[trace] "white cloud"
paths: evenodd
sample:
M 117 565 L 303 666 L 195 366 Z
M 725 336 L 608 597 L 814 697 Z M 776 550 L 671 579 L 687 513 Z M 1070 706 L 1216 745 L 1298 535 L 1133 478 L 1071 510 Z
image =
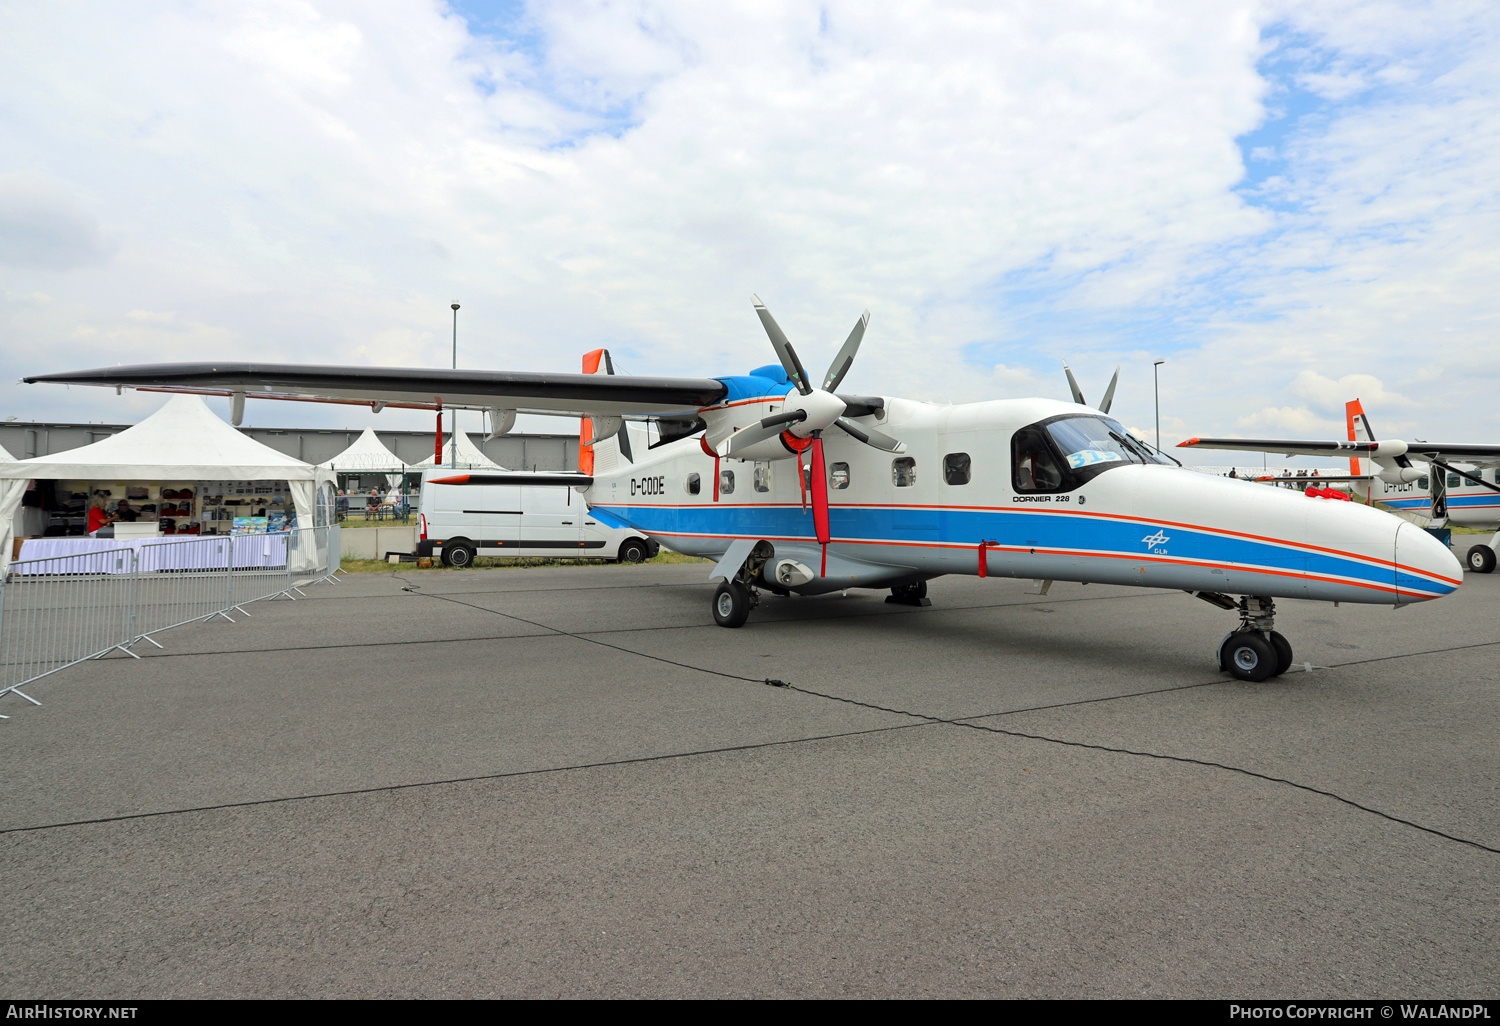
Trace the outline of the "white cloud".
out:
M 1409 398 L 1385 388 L 1380 379 L 1368 374 L 1349 374 L 1335 380 L 1311 370 L 1302 370 L 1292 382 L 1291 392 L 1307 400 L 1323 411 L 1342 411 L 1346 403 L 1359 398 L 1368 411 L 1396 407 L 1409 407 L 1416 405 Z
M 1126 361 L 1115 411 L 1144 423 L 1154 402 L 1149 360 L 1162 356 L 1163 432 L 1211 434 L 1270 409 L 1326 409 L 1333 389 L 1379 387 L 1409 420 L 1454 415 L 1456 379 L 1479 391 L 1495 387 L 1500 163 L 1495 16 L 1479 5 L 1440 5 L 1414 21 L 1403 4 L 1217 5 L 696 4 L 671 2 L 555 3 L 529 9 L 526 48 L 474 37 L 438 0 L 286 2 L 16 7 L 0 40 L 0 176 L 31 175 L 32 203 L 34 234 L 0 256 L 13 262 L 0 312 L 0 377 L 120 361 L 213 358 L 448 365 L 450 300 L 460 300 L 459 366 L 574 370 L 579 352 L 606 343 L 633 373 L 735 374 L 772 359 L 747 297 L 759 291 L 813 367 L 826 365 L 861 308 L 874 316 L 849 387 L 960 401 L 1036 390 L 1065 396 L 1058 358 L 1071 355 L 1100 393 L 1113 362 Z M 1274 149 L 1286 162 L 1260 189 L 1274 204 L 1255 207 L 1234 191 L 1245 171 L 1236 139 L 1260 123 L 1271 88 L 1256 71 L 1264 27 L 1286 21 L 1334 56 L 1312 71 L 1322 94 L 1345 98 Z M 6 409 L 58 417 L 79 392 L 0 385 Z M 1463 431 L 1500 435 L 1500 413 L 1460 412 Z M 355 412 L 307 409 L 287 406 L 284 420 L 350 422 Z M 175 311 L 171 323 L 134 320 L 131 311 Z M 13 299 L 36 291 L 55 297 L 45 305 Z
M 1002 397 L 1021 396 L 1035 394 L 1038 385 L 1035 376 L 1029 368 L 1021 367 L 1009 367 L 1004 364 L 996 364 L 993 369 L 993 377 L 994 387 L 998 395 Z
M 1271 437 L 1295 437 L 1305 439 L 1326 439 L 1342 437 L 1346 426 L 1321 416 L 1305 406 L 1297 407 L 1266 407 L 1237 419 L 1236 426 L 1242 430 L 1271 431 Z

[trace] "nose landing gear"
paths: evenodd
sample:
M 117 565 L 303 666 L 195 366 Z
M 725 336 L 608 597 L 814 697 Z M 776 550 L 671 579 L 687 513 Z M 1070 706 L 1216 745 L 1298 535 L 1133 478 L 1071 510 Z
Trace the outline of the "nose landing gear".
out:
M 1240 625 L 1221 642 L 1218 655 L 1220 669 L 1241 680 L 1258 683 L 1283 673 L 1292 665 L 1293 651 L 1287 639 L 1274 629 L 1274 601 L 1267 597 L 1244 596 L 1235 606 L 1240 615 Z

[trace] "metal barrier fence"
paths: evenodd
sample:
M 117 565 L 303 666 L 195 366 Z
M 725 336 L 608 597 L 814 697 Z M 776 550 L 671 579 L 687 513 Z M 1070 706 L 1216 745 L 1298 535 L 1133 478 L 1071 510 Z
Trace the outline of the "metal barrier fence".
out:
M 333 580 L 338 568 L 340 528 L 333 526 L 262 535 L 206 536 L 127 542 L 86 553 L 13 561 L 0 579 L 0 696 L 13 693 L 37 706 L 42 704 L 19 688 L 65 668 L 118 650 L 139 659 L 130 649 L 142 639 L 162 648 L 152 636 L 176 626 L 222 617 L 233 622 L 231 614 L 256 601 L 284 596 L 294 600 L 306 584 Z

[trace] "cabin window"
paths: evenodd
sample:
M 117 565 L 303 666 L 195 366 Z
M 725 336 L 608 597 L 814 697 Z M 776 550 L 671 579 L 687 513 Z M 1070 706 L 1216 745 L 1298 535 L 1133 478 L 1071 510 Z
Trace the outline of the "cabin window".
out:
M 689 495 L 697 495 L 701 493 L 701 476 L 697 473 L 691 473 L 687 476 L 686 483 L 686 490 Z
M 724 469 L 720 473 L 719 491 L 721 495 L 727 495 L 733 493 L 735 485 L 735 475 L 732 470 Z
M 837 462 L 830 465 L 830 486 L 835 489 L 848 489 L 850 476 L 848 463 L 842 462 Z
M 1417 482 L 1418 488 L 1425 490 L 1429 488 L 1429 478 L 1427 475 L 1423 475 L 1418 478 Z
M 753 491 L 764 493 L 771 490 L 771 464 L 767 462 L 758 462 L 754 464 L 753 477 Z
M 1467 482 L 1457 473 L 1450 472 L 1447 477 L 1447 487 L 1452 488 L 1460 487 Z
M 910 457 L 901 457 L 892 461 L 892 474 L 893 482 L 896 487 L 910 487 L 916 485 L 915 459 Z
M 944 456 L 944 480 L 949 485 L 964 485 L 970 482 L 971 474 L 971 462 L 968 453 L 952 453 Z

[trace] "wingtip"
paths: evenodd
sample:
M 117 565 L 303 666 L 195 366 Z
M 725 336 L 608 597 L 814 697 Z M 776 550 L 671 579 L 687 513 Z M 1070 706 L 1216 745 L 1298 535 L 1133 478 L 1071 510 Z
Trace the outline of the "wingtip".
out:
M 1178 443 L 1177 447 L 1191 447 L 1199 443 L 1202 439 L 1195 437 Z

